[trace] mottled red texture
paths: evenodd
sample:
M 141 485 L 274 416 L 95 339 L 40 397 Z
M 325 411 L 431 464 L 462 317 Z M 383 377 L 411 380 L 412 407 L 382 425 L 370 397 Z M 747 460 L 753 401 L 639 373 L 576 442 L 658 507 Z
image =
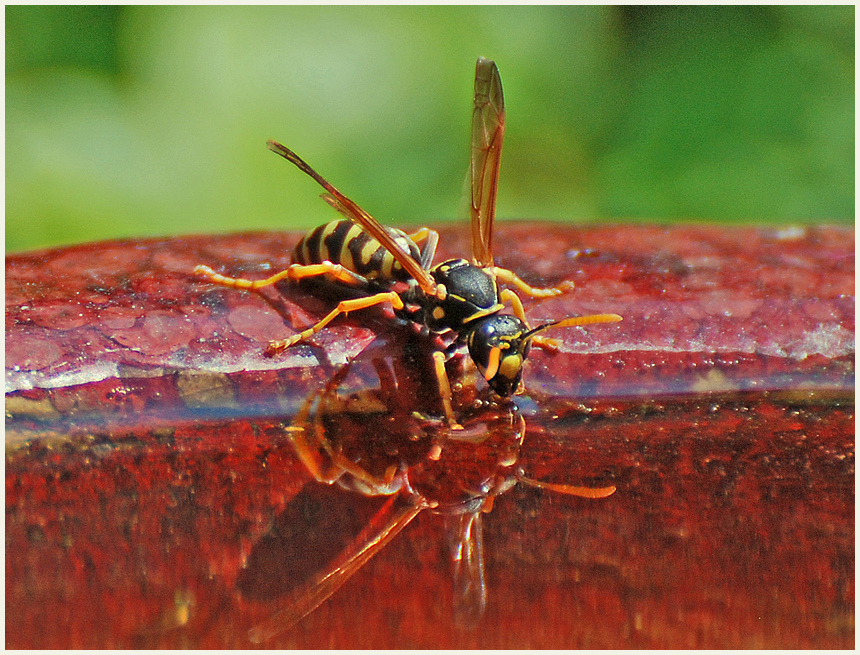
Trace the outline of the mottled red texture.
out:
M 564 343 L 556 354 L 534 349 L 524 372 L 528 394 L 516 401 L 528 427 L 518 462 L 532 478 L 592 486 L 617 485 L 617 493 L 601 501 L 572 498 L 520 485 L 499 497 L 484 522 L 488 604 L 485 616 L 473 630 L 452 623 L 451 572 L 442 517 L 425 512 L 324 605 L 266 647 L 661 647 L 852 647 L 854 636 L 854 230 L 833 228 L 603 227 L 501 224 L 495 236 L 498 261 L 538 286 L 573 279 L 577 290 L 557 299 L 525 302 L 532 323 L 585 313 L 620 313 L 624 322 L 558 331 Z M 286 337 L 320 317 L 331 303 L 294 288 L 269 289 L 262 295 L 216 287 L 189 274 L 199 262 L 230 274 L 262 277 L 286 265 L 295 234 L 249 234 L 94 244 L 6 257 L 6 645 L 10 647 L 248 647 L 246 630 L 281 606 L 275 596 L 323 567 L 320 553 L 336 552 L 380 501 L 316 484 L 295 456 L 284 427 L 345 361 L 359 360 L 351 374 L 356 388 L 397 387 L 380 401 L 402 430 L 412 409 L 438 415 L 438 401 L 422 376 L 431 344 L 377 309 L 352 315 L 276 359 L 263 356 L 266 340 Z M 333 415 L 329 430 L 369 430 L 386 417 L 368 409 Z M 468 253 L 469 239 L 458 227 L 442 229 L 440 258 Z M 389 381 L 367 363 L 376 358 L 403 369 Z M 471 403 L 468 385 L 459 402 Z

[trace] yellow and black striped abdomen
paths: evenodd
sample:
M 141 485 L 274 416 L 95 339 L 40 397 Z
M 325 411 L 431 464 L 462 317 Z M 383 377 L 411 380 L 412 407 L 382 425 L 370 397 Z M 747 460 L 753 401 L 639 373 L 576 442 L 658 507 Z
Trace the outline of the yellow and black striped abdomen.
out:
M 293 263 L 305 265 L 316 264 L 326 261 L 341 265 L 351 271 L 371 280 L 408 280 L 409 276 L 389 252 L 375 239 L 362 230 L 360 226 L 348 220 L 335 220 L 310 230 L 297 244 L 293 253 Z M 416 261 L 420 261 L 420 252 L 416 244 L 403 232 L 395 228 L 386 228 L 396 240 Z

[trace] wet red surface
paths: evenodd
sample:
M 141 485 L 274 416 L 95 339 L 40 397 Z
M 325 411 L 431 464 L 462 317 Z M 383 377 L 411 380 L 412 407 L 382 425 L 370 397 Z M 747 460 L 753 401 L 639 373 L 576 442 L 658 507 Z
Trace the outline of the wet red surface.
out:
M 484 521 L 487 609 L 477 625 L 463 628 L 453 621 L 452 572 L 444 517 L 426 510 L 316 611 L 264 645 L 298 647 L 852 647 L 854 638 L 854 231 L 834 228 L 730 229 L 713 227 L 589 228 L 501 224 L 496 236 L 499 262 L 536 285 L 575 280 L 577 290 L 560 298 L 525 303 L 533 323 L 576 314 L 618 312 L 624 322 L 558 331 L 564 343 L 557 354 L 533 350 L 525 372 L 527 392 L 512 409 L 527 425 L 518 463 L 532 479 L 619 488 L 612 497 L 593 501 L 520 485 L 500 495 Z M 356 381 L 366 368 L 367 388 L 386 387 L 377 370 L 359 364 L 375 357 L 408 366 L 380 409 L 345 410 L 330 420 L 372 425 L 404 404 L 438 416 L 438 401 L 421 379 L 432 343 L 376 309 L 352 315 L 276 359 L 263 356 L 267 340 L 287 337 L 322 315 L 330 303 L 294 288 L 269 289 L 262 295 L 216 287 L 189 274 L 199 262 L 232 275 L 263 276 L 286 265 L 295 234 L 253 234 L 97 244 L 6 257 L 6 645 L 10 647 L 248 647 L 248 629 L 281 607 L 299 581 L 313 575 L 379 507 L 382 501 L 315 482 L 297 458 L 286 430 L 302 406 L 345 362 L 356 360 Z M 438 258 L 468 252 L 467 235 L 445 229 Z M 468 384 L 456 397 L 465 408 L 474 401 Z M 452 379 L 461 380 L 460 361 L 452 361 Z

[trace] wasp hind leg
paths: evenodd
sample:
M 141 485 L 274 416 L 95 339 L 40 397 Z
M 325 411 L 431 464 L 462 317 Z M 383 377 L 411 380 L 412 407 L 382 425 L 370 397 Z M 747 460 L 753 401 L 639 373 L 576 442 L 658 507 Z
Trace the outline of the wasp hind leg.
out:
M 303 265 L 295 264 L 267 278 L 260 280 L 252 280 L 221 275 L 208 266 L 199 265 L 193 270 L 196 274 L 206 276 L 211 282 L 224 286 L 255 291 L 283 280 L 299 281 L 308 278 L 324 276 L 330 280 L 340 282 L 359 289 L 368 284 L 366 279 L 338 264 L 325 261 L 318 264 Z M 280 352 L 299 342 L 307 339 L 320 331 L 338 315 L 379 304 L 388 302 L 396 309 L 403 309 L 403 302 L 395 292 L 382 292 L 374 295 L 343 301 L 331 312 L 316 324 L 298 334 L 285 340 L 271 341 L 267 348 L 267 354 L 271 356 Z
M 296 281 L 309 277 L 326 276 L 333 280 L 339 281 L 354 286 L 367 285 L 367 280 L 340 265 L 326 261 L 321 263 L 308 265 L 294 264 L 283 270 L 267 278 L 260 280 L 253 280 L 225 276 L 214 271 L 211 267 L 204 265 L 197 265 L 193 273 L 207 277 L 211 282 L 227 287 L 251 290 L 257 290 L 274 284 L 285 279 Z

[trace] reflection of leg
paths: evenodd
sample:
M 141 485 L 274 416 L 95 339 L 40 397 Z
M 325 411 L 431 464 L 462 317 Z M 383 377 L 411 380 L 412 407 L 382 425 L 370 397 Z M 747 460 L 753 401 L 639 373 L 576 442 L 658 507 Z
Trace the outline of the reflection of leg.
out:
M 302 463 L 316 480 L 327 484 L 331 484 L 341 477 L 345 472 L 343 468 L 333 463 L 327 452 L 324 456 L 322 451 L 326 450 L 321 442 L 324 438 L 314 428 L 314 436 L 318 446 L 313 446 L 308 442 L 309 428 L 301 427 L 289 427 L 290 439 L 297 455 Z
M 390 303 L 394 309 L 402 309 L 404 304 L 396 292 L 382 292 L 375 295 L 342 301 L 325 317 L 316 324 L 296 335 L 284 340 L 270 342 L 266 352 L 270 355 L 278 353 L 301 341 L 305 340 L 322 330 L 325 326 L 341 314 L 346 314 L 351 311 L 362 309 L 386 302 Z
M 320 412 L 323 406 L 322 397 L 332 392 L 332 385 L 343 377 L 339 374 L 334 376 L 320 395 L 320 400 L 316 403 L 317 409 L 317 420 L 312 426 L 309 422 L 309 416 L 318 394 L 312 394 L 303 404 L 300 410 L 294 419 L 294 425 L 286 428 L 293 447 L 299 459 L 308 471 L 317 481 L 329 484 L 333 483 L 344 473 L 343 469 L 334 465 L 328 455 L 329 448 L 324 432 L 324 428 L 320 419 Z M 309 443 L 309 439 L 313 440 L 313 444 Z M 344 367 L 344 371 L 349 367 Z
M 331 484 L 338 480 L 344 473 L 348 473 L 358 480 L 364 483 L 369 495 L 388 495 L 399 490 L 400 484 L 394 484 L 398 470 L 395 465 L 389 466 L 381 477 L 376 477 L 354 462 L 343 455 L 342 451 L 332 445 L 326 434 L 324 420 L 326 416 L 335 415 L 343 409 L 337 391 L 349 369 L 348 363 L 331 378 L 322 391 L 310 395 L 294 419 L 294 425 L 287 428 L 293 448 L 300 460 L 315 479 L 320 482 Z M 316 410 L 313 422 L 309 421 L 314 405 Z
M 553 491 L 558 493 L 586 498 L 598 499 L 607 497 L 613 494 L 616 490 L 616 486 L 600 487 L 584 487 L 564 484 L 544 482 L 527 477 L 520 469 L 517 473 L 517 480 L 522 483 L 532 487 Z

